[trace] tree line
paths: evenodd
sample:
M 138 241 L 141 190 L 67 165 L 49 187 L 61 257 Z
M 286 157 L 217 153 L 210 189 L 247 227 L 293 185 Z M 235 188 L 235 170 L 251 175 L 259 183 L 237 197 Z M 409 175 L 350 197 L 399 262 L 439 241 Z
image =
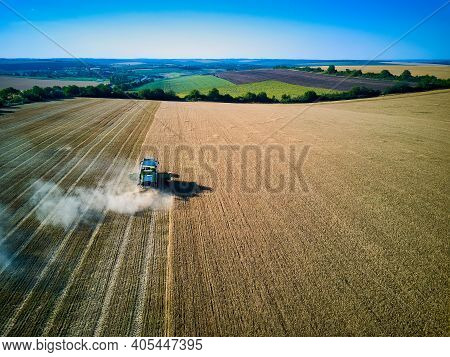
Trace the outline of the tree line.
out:
M 292 67 L 291 69 L 300 71 L 320 73 L 331 75 L 353 77 L 360 77 L 372 79 L 391 80 L 401 82 L 410 82 L 414 83 L 414 87 L 418 87 L 418 90 L 426 90 L 450 88 L 450 79 L 440 79 L 435 76 L 429 75 L 413 76 L 409 70 L 405 70 L 399 75 L 392 74 L 389 70 L 384 69 L 378 73 L 370 72 L 363 73 L 361 70 L 346 69 L 342 71 L 338 71 L 334 65 L 331 65 L 325 70 L 320 67 L 311 67 L 307 66 L 301 67 Z M 404 86 L 410 84 L 406 83 L 398 83 Z
M 375 97 L 388 94 L 416 92 L 438 89 L 450 88 L 450 80 L 444 80 L 438 79 L 434 76 L 411 76 L 416 82 L 414 86 L 404 82 L 399 82 L 382 91 L 370 89 L 363 87 L 355 87 L 348 91 L 319 94 L 312 90 L 298 96 L 293 96 L 285 94 L 279 99 L 275 97 L 269 97 L 266 92 L 255 93 L 249 92 L 242 96 L 234 97 L 228 94 L 221 94 L 217 88 L 211 89 L 207 94 L 203 94 L 198 90 L 193 90 L 184 98 L 177 96 L 175 92 L 158 89 L 145 89 L 137 92 L 125 91 L 119 86 L 108 84 L 100 84 L 96 86 L 79 87 L 75 85 L 61 87 L 57 86 L 43 88 L 36 86 L 26 90 L 18 90 L 10 87 L 0 90 L 0 106 L 10 106 L 27 103 L 78 97 L 107 98 L 138 99 L 174 101 L 204 101 L 234 103 L 309 103 L 323 101 L 332 101 Z M 411 74 L 406 70 L 399 76 L 393 77 L 410 78 Z

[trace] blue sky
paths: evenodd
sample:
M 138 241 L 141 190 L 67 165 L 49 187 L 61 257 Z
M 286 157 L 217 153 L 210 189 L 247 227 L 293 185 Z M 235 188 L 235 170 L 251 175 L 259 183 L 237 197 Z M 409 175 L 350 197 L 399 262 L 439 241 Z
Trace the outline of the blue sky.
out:
M 4 0 L 10 6 L 66 49 L 77 57 L 122 58 L 285 58 L 312 59 L 371 59 L 428 15 L 444 4 L 446 0 L 408 1 L 282 1 L 246 1 L 177 1 L 91 1 Z M 450 59 L 450 4 L 434 16 L 386 52 L 381 54 L 377 59 Z M 2 5 L 0 0 L 0 57 L 65 57 L 69 56 L 11 11 Z

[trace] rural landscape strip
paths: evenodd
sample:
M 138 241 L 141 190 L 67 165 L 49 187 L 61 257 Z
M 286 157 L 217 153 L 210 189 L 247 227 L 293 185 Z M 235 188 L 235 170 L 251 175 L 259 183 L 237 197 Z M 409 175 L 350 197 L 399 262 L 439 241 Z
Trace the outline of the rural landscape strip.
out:
M 89 105 L 69 111 L 63 114 L 52 115 L 48 123 L 42 123 L 35 126 L 43 130 L 36 130 L 36 128 L 30 128 L 29 132 L 26 130 L 21 131 L 16 134 L 9 134 L 17 136 L 16 142 L 12 142 L 8 145 L 2 147 L 15 146 L 8 150 L 4 150 L 2 156 L 7 156 L 5 159 L 6 163 L 9 163 L 8 159 L 14 158 L 16 154 L 10 154 L 16 152 L 29 152 L 34 149 L 32 144 L 36 143 L 40 146 L 45 141 L 53 138 L 57 138 L 63 136 L 58 133 L 61 131 L 61 122 L 65 124 L 64 126 L 66 129 L 70 128 L 76 124 L 84 124 L 91 122 L 96 122 L 98 117 L 102 117 L 106 112 L 102 111 L 95 107 L 99 99 L 87 101 Z M 67 118 L 68 118 L 74 121 L 67 123 Z M 110 111 L 108 107 L 107 112 Z M 49 111 L 51 114 L 51 109 Z
M 85 126 L 97 122 L 97 116 L 101 117 L 105 114 L 110 111 L 108 108 L 107 112 L 94 110 L 91 106 L 96 104 L 91 102 L 89 107 L 82 109 L 75 110 L 74 112 L 68 112 L 64 115 L 58 115 L 59 118 L 73 118 L 73 122 L 64 125 L 64 129 L 66 130 L 66 134 L 60 135 L 61 127 L 58 123 L 52 122 L 48 125 L 52 127 L 50 129 L 43 123 L 43 127 L 47 129 L 45 133 L 38 135 L 35 133 L 25 133 L 16 135 L 20 137 L 16 140 L 23 143 L 18 145 L 11 144 L 15 146 L 13 149 L 3 151 L 6 158 L 0 158 L 1 161 L 4 161 L 2 165 L 9 164 L 19 155 L 15 152 L 25 152 L 40 153 L 44 152 L 44 149 L 35 150 L 40 147 L 42 143 L 54 138 L 64 139 L 68 136 L 67 134 L 72 135 L 73 131 L 67 130 L 73 127 L 80 129 L 87 127 Z M 35 147 L 31 144 L 35 142 L 39 143 Z M 26 150 L 20 148 L 24 145 Z M 60 149 L 61 145 L 55 147 Z M 96 116 L 92 120 L 92 115 Z M 80 130 L 78 131 L 81 133 L 84 131 Z M 43 140 L 37 140 L 42 137 Z
M 291 69 L 264 69 L 244 71 L 232 71 L 217 73 L 216 76 L 222 76 L 239 83 L 248 83 L 269 80 L 278 80 L 283 82 L 304 85 L 312 88 L 299 96 L 283 95 L 278 100 L 275 96 L 269 97 L 265 91 L 258 93 L 250 93 L 240 96 L 234 97 L 229 94 L 223 94 L 216 88 L 211 88 L 207 94 L 203 94 L 197 89 L 192 90 L 189 94 L 182 98 L 172 91 L 166 92 L 162 89 L 143 89 L 137 92 L 122 90 L 119 86 L 101 84 L 97 86 L 80 87 L 74 86 L 41 88 L 36 86 L 31 89 L 20 91 L 13 88 L 0 89 L 0 105 L 11 105 L 36 101 L 77 97 L 121 98 L 178 101 L 204 101 L 238 103 L 307 103 L 323 101 L 332 101 L 375 97 L 387 94 L 415 92 L 450 88 L 450 79 L 440 79 L 434 76 L 412 76 L 409 71 L 405 71 L 399 76 L 392 75 L 387 71 L 382 71 L 381 75 L 373 74 L 378 79 L 360 78 L 369 76 L 359 71 L 354 71 L 345 74 L 345 78 L 337 76 L 314 73 L 309 73 L 301 68 Z M 316 93 L 315 87 L 331 89 L 335 91 L 341 89 L 345 91 L 341 92 Z M 328 74 L 336 74 L 335 66 L 329 66 Z M 383 80 L 385 73 L 390 74 Z
M 130 241 L 131 229 L 134 223 L 135 215 L 129 217 L 126 226 L 124 234 L 118 251 L 118 255 L 114 266 L 112 270 L 112 275 L 104 298 L 103 305 L 99 320 L 93 334 L 96 336 L 102 335 L 106 327 L 106 319 L 108 314 L 110 313 L 108 309 L 110 308 L 114 293 L 116 289 L 116 281 L 120 272 L 120 267 L 124 260 L 127 246 Z M 143 153 L 141 152 L 139 157 L 143 157 Z M 154 225 L 153 221 L 151 224 Z
M 35 125 L 37 123 L 45 123 L 50 117 L 57 116 L 62 113 L 68 111 L 77 107 L 82 108 L 88 107 L 92 105 L 89 101 L 74 100 L 68 102 L 58 101 L 54 101 L 50 107 L 46 108 L 41 105 L 37 104 L 32 105 L 22 108 L 20 117 L 16 117 L 7 115 L 2 116 L 2 118 L 0 122 L 3 129 L 1 133 L 8 133 L 15 130 Z M 43 127 L 36 127 L 42 131 Z M 7 112 L 3 114 L 8 114 L 12 112 Z
M 116 287 L 116 282 L 119 272 L 120 266 L 125 257 L 126 248 L 130 241 L 130 231 L 132 226 L 134 222 L 134 216 L 130 216 L 127 221 L 125 230 L 122 237 L 122 241 L 119 248 L 117 257 L 113 268 L 112 269 L 112 274 L 103 300 L 102 309 L 94 331 L 94 336 L 100 336 L 105 329 L 105 327 L 107 315 L 111 313 L 110 307 L 113 294 Z

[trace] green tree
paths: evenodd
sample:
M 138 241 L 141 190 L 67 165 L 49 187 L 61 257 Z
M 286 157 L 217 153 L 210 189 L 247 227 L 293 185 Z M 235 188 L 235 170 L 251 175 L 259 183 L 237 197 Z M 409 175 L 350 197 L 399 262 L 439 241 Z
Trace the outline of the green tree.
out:
M 292 100 L 290 95 L 284 94 L 281 97 L 281 103 L 290 103 Z
M 256 94 L 251 92 L 247 92 L 242 98 L 244 102 L 252 103 L 256 102 L 257 97 Z
M 218 89 L 216 88 L 212 88 L 209 92 L 207 96 L 207 99 L 213 101 L 219 101 L 221 98 L 221 96 Z
M 406 84 L 400 83 L 393 86 L 386 88 L 383 92 L 383 94 L 405 93 L 411 92 L 415 89 Z
M 387 70 L 382 70 L 380 73 L 380 77 L 383 78 L 389 79 L 393 77 L 393 75 Z
M 199 90 L 195 89 L 194 88 L 186 97 L 186 99 L 189 101 L 197 101 L 202 99 L 202 96 Z
M 46 95 L 46 91 L 44 89 L 37 86 L 33 86 L 33 88 L 26 90 L 22 91 L 22 97 L 29 101 L 42 101 L 48 98 Z
M 180 99 L 173 90 L 169 90 L 168 92 L 165 92 L 165 99 L 168 100 L 178 100 Z
M 92 86 L 86 86 L 88 87 L 80 88 L 80 95 L 88 97 L 98 97 L 100 93 L 100 92 L 96 87 Z
M 367 88 L 368 87 L 362 87 L 356 86 L 358 87 L 353 87 L 350 91 L 342 93 L 342 94 L 347 95 L 345 99 L 360 98 L 366 98 L 379 96 L 381 93 L 380 91 Z
M 95 87 L 96 95 L 100 97 L 107 97 L 105 98 L 111 97 L 111 87 L 102 83 L 103 84 L 100 84 Z
M 20 93 L 20 91 L 14 88 L 10 87 L 0 90 L 0 98 L 6 101 L 10 99 L 15 95 L 19 95 Z
M 256 101 L 260 103 L 269 103 L 270 101 L 270 99 L 268 97 L 266 92 L 259 92 L 256 97 Z
M 57 99 L 61 99 L 65 97 L 64 93 L 61 87 L 57 86 L 54 86 L 52 89 L 51 93 L 52 97 L 53 98 Z
M 74 97 L 80 95 L 80 89 L 78 86 L 74 85 L 69 85 L 71 86 L 67 86 L 63 87 L 63 91 L 66 97 Z
M 334 65 L 331 65 L 327 68 L 326 73 L 329 74 L 335 74 L 337 71 Z
M 303 96 L 302 100 L 305 102 L 314 102 L 318 97 L 317 93 L 314 91 L 308 91 L 304 93 Z
M 229 94 L 226 94 L 222 96 L 223 101 L 226 102 L 233 103 L 231 102 L 236 102 L 236 99 Z
M 405 70 L 400 74 L 399 79 L 402 80 L 409 80 L 413 79 L 413 77 L 410 71 L 409 70 Z

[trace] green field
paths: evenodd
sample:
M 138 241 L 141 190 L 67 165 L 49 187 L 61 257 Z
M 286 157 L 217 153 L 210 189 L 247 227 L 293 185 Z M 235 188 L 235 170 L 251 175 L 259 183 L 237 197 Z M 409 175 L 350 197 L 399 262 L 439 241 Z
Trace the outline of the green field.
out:
M 312 90 L 319 94 L 334 92 L 339 92 L 339 91 L 320 88 L 307 87 L 271 80 L 264 81 L 237 85 L 230 83 L 229 85 L 221 87 L 217 86 L 217 88 L 221 94 L 229 94 L 234 97 L 242 96 L 249 92 L 256 93 L 265 92 L 270 97 L 274 96 L 279 100 L 283 94 L 294 96 L 298 96 L 302 95 L 306 92 Z M 204 88 L 199 91 L 203 94 L 207 94 L 211 88 Z M 182 97 L 186 96 L 190 91 L 177 93 Z
M 169 91 L 171 90 L 178 94 L 179 93 L 186 93 L 186 94 L 195 89 L 208 91 L 210 89 L 215 87 L 219 88 L 230 86 L 236 86 L 229 81 L 210 75 L 193 75 L 191 76 L 186 76 L 164 80 L 160 80 L 146 84 L 136 88 L 135 90 L 152 89 L 157 89 L 159 88 L 165 91 Z
M 190 76 L 185 76 L 163 80 L 159 80 L 154 82 L 143 85 L 134 90 L 151 89 L 155 89 L 159 88 L 165 91 L 171 90 L 180 96 L 184 97 L 189 94 L 192 90 L 197 89 L 203 94 L 207 94 L 212 88 L 217 88 L 221 94 L 229 94 L 234 97 L 242 96 L 249 92 L 255 93 L 266 92 L 269 97 L 276 96 L 279 100 L 283 94 L 294 96 L 299 96 L 310 90 L 314 90 L 318 94 L 329 93 L 334 91 L 332 90 L 319 88 L 305 87 L 272 80 L 263 81 L 259 82 L 237 85 L 223 79 L 210 75 L 194 75 Z

